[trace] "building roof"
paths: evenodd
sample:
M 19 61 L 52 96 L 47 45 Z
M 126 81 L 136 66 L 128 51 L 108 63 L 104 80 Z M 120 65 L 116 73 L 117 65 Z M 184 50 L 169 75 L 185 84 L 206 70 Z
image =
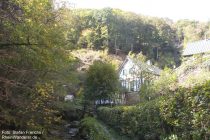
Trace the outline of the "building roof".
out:
M 195 41 L 197 42 L 188 43 L 186 47 L 183 52 L 183 56 L 186 56 L 196 54 L 205 53 L 210 52 L 210 39 L 204 39 L 206 40 Z
M 119 69 L 119 72 L 121 72 L 125 64 L 130 60 L 138 66 L 144 67 L 144 71 L 145 70 L 156 75 L 160 75 L 161 69 L 153 65 L 149 65 L 146 63 L 144 63 L 135 59 L 136 58 L 132 58 L 128 56 L 121 65 Z

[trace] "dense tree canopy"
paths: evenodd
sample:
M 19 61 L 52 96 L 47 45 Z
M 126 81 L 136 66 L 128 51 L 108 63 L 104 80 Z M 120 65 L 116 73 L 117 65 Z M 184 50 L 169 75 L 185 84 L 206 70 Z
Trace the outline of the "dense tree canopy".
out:
M 101 10 L 77 9 L 74 12 L 75 19 L 81 24 L 75 26 L 76 32 L 74 32 L 78 35 L 71 36 L 70 40 L 79 47 L 87 47 L 95 49 L 100 49 L 109 48 L 110 53 L 115 53 L 117 49 L 125 53 L 132 51 L 138 53 L 142 51 L 144 55 L 145 55 L 155 63 L 160 66 L 166 65 L 171 66 L 179 62 L 175 57 L 177 57 L 177 40 L 176 31 L 171 25 L 171 20 L 163 19 L 146 17 L 132 13 L 123 11 L 116 9 L 106 8 Z
M 179 65 L 180 61 L 180 55 L 181 51 L 180 48 L 188 42 L 204 39 L 205 36 L 209 37 L 209 23 L 202 23 L 197 21 L 183 20 L 177 21 L 179 22 L 174 22 L 169 19 L 162 18 L 148 17 L 129 12 L 122 11 L 118 9 L 106 8 L 101 10 L 89 9 L 75 9 L 73 14 L 71 14 L 74 20 L 69 22 L 73 23 L 74 27 L 71 31 L 71 35 L 68 36 L 71 43 L 78 47 L 85 47 L 96 49 L 100 49 L 109 48 L 110 53 L 115 53 L 117 49 L 126 54 L 130 51 L 132 51 L 136 53 L 143 52 L 143 54 L 155 64 L 163 68 L 166 66 L 172 67 L 174 65 Z M 81 24 L 74 24 L 79 23 Z
M 210 37 L 210 27 L 209 29 L 210 24 L 208 23 L 201 22 L 188 20 L 180 20 L 178 21 L 174 24 L 177 30 L 177 34 L 181 42 L 182 40 L 183 42 L 184 48 L 186 44 L 186 43 L 199 40 L 203 39 L 208 38 Z
M 0 98 L 1 103 L 0 106 L 0 120 L 1 128 L 8 128 L 12 129 L 19 128 L 28 128 L 47 129 L 52 127 L 52 123 L 58 123 L 60 119 L 60 115 L 56 107 L 56 103 L 59 97 L 63 95 L 62 88 L 62 84 L 71 84 L 74 77 L 72 74 L 74 64 L 66 49 L 70 47 L 66 37 L 68 25 L 64 25 L 64 23 L 60 21 L 59 16 L 63 10 L 55 11 L 53 8 L 52 2 L 48 0 L 39 0 L 41 1 L 33 0 L 30 1 L 26 0 L 14 0 L 10 1 L 4 0 L 0 2 L 1 9 L 0 16 L 0 28 L 1 32 L 0 37 L 0 93 L 1 91 Z
M 86 99 L 89 99 L 93 101 L 98 100 L 110 99 L 116 92 L 117 91 L 118 83 L 118 76 L 116 72 L 114 67 L 111 64 L 99 61 L 95 61 L 90 67 L 87 73 L 87 78 L 85 84 L 85 91 L 86 89 L 85 95 Z

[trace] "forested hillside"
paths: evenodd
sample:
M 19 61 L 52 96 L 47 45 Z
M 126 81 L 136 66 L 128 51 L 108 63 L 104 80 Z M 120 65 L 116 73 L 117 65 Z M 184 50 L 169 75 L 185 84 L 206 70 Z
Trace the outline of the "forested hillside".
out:
M 204 39 L 206 39 L 210 38 L 210 22 L 202 22 L 190 20 L 180 20 L 174 23 L 174 27 L 176 28 L 178 37 L 182 41 L 182 45 L 185 46 L 186 44 L 187 43 Z
M 141 51 L 150 59 L 155 63 L 160 66 L 164 67 L 166 65 L 171 66 L 175 65 L 179 63 L 178 46 L 180 43 L 176 34 L 176 30 L 172 26 L 172 21 L 165 19 L 154 18 L 150 17 L 146 17 L 132 13 L 123 11 L 116 9 L 107 8 L 102 10 L 80 9 L 76 9 L 72 14 L 76 20 L 76 23 L 81 23 L 74 26 L 76 26 L 72 32 L 74 33 L 69 37 L 72 43 L 81 48 L 86 48 L 100 49 L 109 48 L 109 53 L 116 53 L 117 49 L 126 54 L 130 51 L 138 53 Z
M 209 36 L 210 27 L 210 23 L 201 23 L 197 21 L 182 20 L 175 22 L 169 19 L 160 18 L 152 17 L 148 17 L 129 12 L 127 12 L 117 9 L 106 8 L 101 10 L 83 9 L 77 9 L 70 11 L 67 10 L 65 13 L 72 16 L 68 23 L 72 23 L 73 21 L 71 32 L 68 37 L 71 43 L 77 47 L 82 48 L 87 48 L 100 49 L 109 48 L 109 52 L 113 53 L 117 53 L 119 50 L 125 54 L 131 51 L 138 53 L 141 51 L 155 64 L 161 67 L 167 66 L 180 65 L 180 55 L 182 48 L 187 42 L 194 41 L 201 39 L 204 39 L 205 36 Z

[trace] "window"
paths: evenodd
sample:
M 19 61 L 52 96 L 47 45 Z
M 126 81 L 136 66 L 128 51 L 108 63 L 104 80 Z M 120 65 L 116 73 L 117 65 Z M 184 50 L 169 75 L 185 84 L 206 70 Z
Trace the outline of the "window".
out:
M 137 91 L 137 81 L 135 79 L 134 84 L 134 91 Z
M 134 81 L 131 81 L 130 84 L 130 91 L 134 91 Z
M 122 82 L 122 86 L 125 87 L 126 87 L 126 83 L 124 79 Z
M 125 70 L 122 70 L 122 75 L 125 75 Z
M 139 91 L 140 90 L 141 82 L 140 78 L 138 78 L 137 81 L 137 91 Z
M 127 81 L 123 80 L 121 82 L 122 87 L 126 87 L 126 82 Z

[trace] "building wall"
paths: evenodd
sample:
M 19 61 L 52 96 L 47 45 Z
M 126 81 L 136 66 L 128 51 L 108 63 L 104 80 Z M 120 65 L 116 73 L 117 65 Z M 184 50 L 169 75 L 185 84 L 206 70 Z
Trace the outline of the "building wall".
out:
M 134 91 L 138 91 L 140 90 L 141 80 L 140 75 L 137 73 L 139 69 L 129 58 L 127 58 L 128 60 L 125 64 L 121 70 L 119 75 L 122 87 L 125 87 L 126 90 L 130 92 Z

